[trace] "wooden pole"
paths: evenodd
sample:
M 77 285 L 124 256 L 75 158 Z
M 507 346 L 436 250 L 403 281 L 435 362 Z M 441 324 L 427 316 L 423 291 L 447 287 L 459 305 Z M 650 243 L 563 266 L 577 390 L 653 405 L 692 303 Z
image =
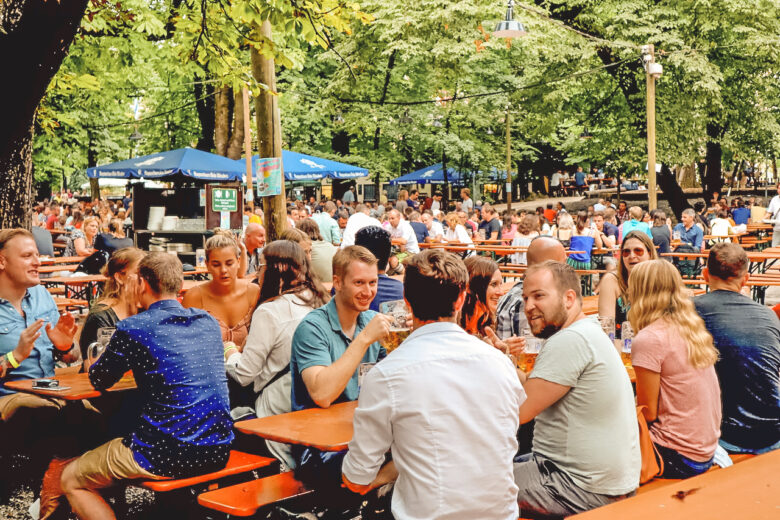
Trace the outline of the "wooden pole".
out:
M 648 156 L 648 178 L 649 208 L 651 211 L 657 208 L 656 177 L 656 135 L 655 112 L 655 76 L 646 73 L 647 87 L 647 101 L 646 105 L 647 113 L 647 134 Z M 647 66 L 654 61 L 654 45 L 648 45 L 651 59 Z
M 260 83 L 265 85 L 267 90 L 256 97 L 256 121 L 258 133 L 258 150 L 260 158 L 282 157 L 282 144 L 280 118 L 276 90 L 275 64 L 273 59 L 269 59 L 261 55 L 256 49 L 252 47 L 251 56 L 253 77 Z M 282 186 L 280 195 L 263 198 L 263 205 L 267 242 L 275 241 L 287 227 L 286 208 L 286 199 L 284 182 L 282 178 Z M 269 21 L 264 21 L 260 29 L 261 34 L 267 38 L 271 39 L 271 26 Z
M 511 162 L 511 116 L 509 107 L 507 107 L 506 118 L 506 183 L 505 187 L 506 191 L 507 210 L 511 210 L 512 200 L 512 185 Z
M 248 196 L 246 202 L 251 211 L 254 209 L 254 193 L 252 169 L 251 129 L 249 102 L 249 95 L 247 87 L 243 87 L 242 91 L 244 119 L 244 151 L 246 158 L 246 178 L 247 192 Z

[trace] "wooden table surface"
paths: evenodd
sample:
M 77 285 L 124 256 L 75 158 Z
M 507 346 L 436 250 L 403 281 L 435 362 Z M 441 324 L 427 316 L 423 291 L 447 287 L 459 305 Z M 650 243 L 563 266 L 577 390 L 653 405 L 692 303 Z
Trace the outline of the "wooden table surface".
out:
M 89 283 L 97 283 L 104 282 L 108 279 L 102 275 L 84 275 L 82 276 L 51 277 L 49 278 L 43 279 L 43 282 L 49 284 L 54 284 L 75 285 Z
M 60 387 L 71 387 L 67 390 L 58 391 L 43 389 L 36 389 L 32 388 L 35 380 L 22 380 L 6 382 L 5 387 L 18 391 L 49 397 L 55 397 L 66 400 L 77 400 L 94 398 L 100 396 L 101 392 L 95 390 L 89 380 L 87 373 L 73 373 L 61 374 L 59 373 L 53 378 L 59 380 Z M 132 376 L 125 377 L 106 391 L 111 392 L 132 390 L 137 388 L 136 384 Z
M 78 256 L 56 257 L 43 256 L 39 258 L 41 265 L 64 264 L 70 264 L 68 263 L 78 264 L 87 257 L 84 256 Z
M 255 435 L 268 440 L 316 448 L 322 451 L 342 451 L 346 448 L 353 435 L 353 419 L 354 411 L 357 406 L 357 400 L 333 405 L 326 409 L 314 408 L 273 416 L 242 421 L 235 423 L 235 428 L 246 434 Z
M 39 274 L 48 274 L 57 272 L 68 271 L 75 271 L 79 264 L 57 264 L 55 265 L 43 265 L 38 268 Z
M 570 517 L 579 520 L 616 520 L 620 519 L 643 520 L 697 520 L 776 519 L 780 517 L 780 449 L 738 463 L 730 467 L 704 473 L 698 476 L 659 488 L 616 503 Z M 677 497 L 684 492 L 690 492 L 683 498 Z
M 85 300 L 59 297 L 53 297 L 54 300 L 59 310 L 66 309 L 73 307 L 87 307 L 89 303 Z

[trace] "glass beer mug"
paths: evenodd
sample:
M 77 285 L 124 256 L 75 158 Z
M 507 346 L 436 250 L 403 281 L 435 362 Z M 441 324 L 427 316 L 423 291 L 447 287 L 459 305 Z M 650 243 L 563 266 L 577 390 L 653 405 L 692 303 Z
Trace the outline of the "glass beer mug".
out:
M 397 348 L 409 335 L 411 330 L 407 325 L 407 321 L 409 317 L 409 312 L 404 300 L 387 301 L 380 304 L 380 313 L 393 317 L 393 321 L 390 327 L 390 331 L 386 338 L 380 341 L 382 345 L 386 350 L 388 354 Z

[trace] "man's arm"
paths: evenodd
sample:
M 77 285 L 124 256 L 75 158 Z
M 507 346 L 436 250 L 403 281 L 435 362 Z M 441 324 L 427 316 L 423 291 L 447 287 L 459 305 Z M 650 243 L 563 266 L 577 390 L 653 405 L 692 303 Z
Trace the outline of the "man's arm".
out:
M 390 317 L 378 313 L 361 332 L 355 337 L 341 357 L 328 366 L 311 366 L 301 370 L 301 376 L 309 394 L 317 406 L 327 409 L 341 394 L 354 374 L 370 345 L 389 334 Z
M 559 400 L 569 391 L 571 387 L 562 385 L 534 377 L 526 380 L 523 385 L 527 395 L 527 399 L 520 407 L 519 415 L 521 424 L 525 424 L 533 419 L 540 413 Z
M 697 227 L 695 226 L 693 227 L 697 230 L 694 233 L 693 241 L 694 243 L 693 244 L 694 248 L 699 249 L 703 248 L 702 247 L 703 241 L 703 231 Z
M 125 331 L 117 330 L 112 337 L 110 342 L 105 351 L 100 357 L 97 362 L 92 365 L 89 370 L 89 378 L 91 383 L 96 390 L 103 390 L 111 387 L 131 368 L 129 362 L 128 355 L 133 348 L 142 348 L 142 346 L 129 336 Z

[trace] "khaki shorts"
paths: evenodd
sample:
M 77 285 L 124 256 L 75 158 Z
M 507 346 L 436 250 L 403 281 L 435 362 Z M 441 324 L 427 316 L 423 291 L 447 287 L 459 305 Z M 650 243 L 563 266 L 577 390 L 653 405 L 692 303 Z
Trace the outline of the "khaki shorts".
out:
M 129 479 L 159 479 L 164 478 L 155 475 L 142 468 L 135 460 L 132 451 L 124 445 L 121 438 L 116 438 L 90 451 L 89 451 L 74 461 L 75 466 L 75 476 L 82 488 L 96 489 L 108 487 L 117 481 Z
M 9 422 L 13 417 L 17 411 L 24 408 L 31 409 L 50 408 L 58 410 L 63 409 L 66 403 L 62 400 L 53 398 L 46 398 L 31 394 L 20 392 L 0 397 L 0 419 L 4 422 Z

